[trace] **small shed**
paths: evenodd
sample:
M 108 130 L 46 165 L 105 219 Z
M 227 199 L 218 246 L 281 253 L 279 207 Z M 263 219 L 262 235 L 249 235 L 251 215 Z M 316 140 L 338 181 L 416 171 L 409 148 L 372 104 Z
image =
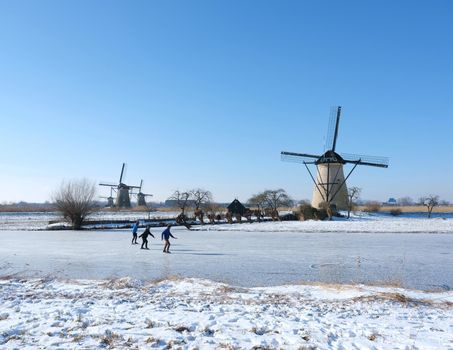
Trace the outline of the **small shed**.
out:
M 227 207 L 228 211 L 233 215 L 237 215 L 238 214 L 242 216 L 243 216 L 246 210 L 246 208 L 239 200 L 235 199 L 234 201 L 230 203 Z

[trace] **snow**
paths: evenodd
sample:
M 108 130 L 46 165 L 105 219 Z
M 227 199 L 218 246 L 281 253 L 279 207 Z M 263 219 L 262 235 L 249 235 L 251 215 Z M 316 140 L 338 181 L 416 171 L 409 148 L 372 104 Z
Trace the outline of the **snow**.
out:
M 139 349 L 146 348 L 169 349 L 453 349 L 453 241 L 452 218 L 393 217 L 382 215 L 354 216 L 351 221 L 269 222 L 258 224 L 205 225 L 192 231 L 177 226 L 171 230 L 178 240 L 172 240 L 171 254 L 163 254 L 161 240 L 150 240 L 150 251 L 131 244 L 131 230 L 69 231 L 38 231 L 0 230 L 0 349 Z M 151 229 L 158 239 L 161 229 Z
M 388 215 L 378 214 L 362 214 L 353 216 L 348 220 L 344 218 L 336 218 L 332 221 L 317 221 L 313 220 L 252 223 L 212 225 L 206 225 L 193 228 L 197 230 L 221 231 L 268 232 L 341 232 L 380 233 L 453 233 L 453 217 L 446 215 L 429 219 L 424 215 L 410 215 L 399 217 L 393 217 Z
M 158 348 L 205 349 L 373 349 L 451 349 L 453 329 L 453 292 L 431 293 L 393 288 L 354 286 L 293 285 L 261 288 L 241 288 L 201 279 L 175 279 L 146 282 L 127 278 L 106 281 L 30 279 L 22 280 L 10 279 L 0 280 L 0 348 L 5 349 L 34 349 L 38 348 L 81 349 L 107 348 L 124 349 Z
M 0 230 L 43 230 L 49 227 L 56 226 L 61 226 L 61 223 L 50 225 L 48 225 L 49 221 L 54 221 L 62 219 L 61 214 L 54 212 L 2 212 L 0 215 Z M 175 218 L 178 214 L 178 212 L 164 212 L 160 211 L 152 212 L 142 212 L 126 211 L 122 210 L 109 212 L 103 211 L 92 213 L 87 219 L 92 221 L 103 220 L 134 220 L 157 219 L 168 219 Z

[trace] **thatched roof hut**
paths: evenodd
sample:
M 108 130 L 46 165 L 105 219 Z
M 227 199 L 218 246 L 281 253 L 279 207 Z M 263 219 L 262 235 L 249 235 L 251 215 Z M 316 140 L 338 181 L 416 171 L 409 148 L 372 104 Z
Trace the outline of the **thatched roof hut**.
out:
M 228 205 L 227 208 L 231 214 L 235 215 L 239 214 L 239 215 L 243 216 L 246 210 L 246 207 L 238 200 L 236 199 Z

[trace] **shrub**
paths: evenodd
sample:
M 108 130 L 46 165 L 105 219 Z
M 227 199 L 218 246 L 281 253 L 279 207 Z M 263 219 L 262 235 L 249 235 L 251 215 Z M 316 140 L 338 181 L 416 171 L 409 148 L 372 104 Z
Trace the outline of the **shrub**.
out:
M 317 209 L 308 204 L 302 204 L 299 208 L 299 219 L 303 221 L 308 220 L 323 220 L 328 217 L 327 212 L 325 209 Z
M 395 208 L 390 210 L 390 214 L 393 216 L 397 216 L 401 215 L 402 211 L 402 210 L 398 208 Z
M 379 212 L 382 206 L 380 203 L 376 202 L 370 202 L 364 207 L 364 211 L 370 213 L 372 213 Z
M 66 219 L 69 219 L 74 230 L 78 230 L 81 229 L 82 224 L 86 217 L 94 211 L 95 207 L 94 199 L 96 192 L 95 184 L 85 179 L 75 180 L 62 183 L 58 189 L 54 192 L 53 197 L 56 209 L 61 212 Z

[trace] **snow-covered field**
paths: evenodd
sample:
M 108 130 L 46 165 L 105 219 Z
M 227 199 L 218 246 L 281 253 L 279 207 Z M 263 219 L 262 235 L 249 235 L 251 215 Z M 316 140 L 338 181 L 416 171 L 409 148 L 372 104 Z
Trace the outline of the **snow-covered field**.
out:
M 0 280 L 0 348 L 5 349 L 92 349 L 97 348 L 130 349 L 156 348 L 173 349 L 451 349 L 453 345 L 453 292 L 428 293 L 392 288 L 357 286 L 331 286 L 299 285 L 259 288 L 238 288 L 201 279 L 177 279 L 146 283 L 128 278 L 106 281 L 93 281 L 81 280 L 63 281 L 36 279 L 28 280 Z
M 194 227 L 194 229 L 202 230 L 221 231 L 240 231 L 249 232 L 253 231 L 268 232 L 346 232 L 373 233 L 453 233 L 453 215 L 447 214 L 429 219 L 423 214 L 413 215 L 405 215 L 398 217 L 382 214 L 355 214 L 349 220 L 344 218 L 336 218 L 332 221 L 294 221 L 278 222 L 246 223 L 230 225 L 229 224 L 219 225 L 205 225 L 201 227 Z
M 55 212 L 5 212 L 0 214 L 0 230 L 44 230 L 48 225 L 49 221 L 53 221 L 62 219 L 61 215 Z M 112 211 L 113 212 L 97 212 L 90 215 L 89 220 L 124 220 L 165 219 L 177 217 L 178 212 L 146 212 L 120 211 L 116 212 Z

